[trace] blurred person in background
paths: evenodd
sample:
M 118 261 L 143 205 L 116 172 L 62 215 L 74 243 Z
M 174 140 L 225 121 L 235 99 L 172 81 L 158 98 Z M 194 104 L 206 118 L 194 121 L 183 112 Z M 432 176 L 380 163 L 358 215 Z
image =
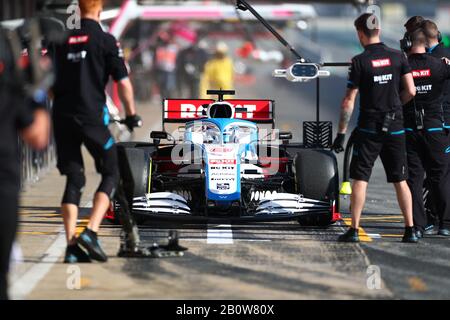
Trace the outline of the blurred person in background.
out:
M 67 176 L 66 185 L 61 204 L 61 208 L 66 233 L 67 245 L 64 263 L 90 262 L 94 260 L 102 262 L 107 261 L 107 256 L 102 249 L 97 236 L 101 223 L 116 189 L 118 178 L 118 162 L 115 142 L 108 128 L 109 122 L 109 114 L 106 104 L 105 88 L 110 78 L 116 82 L 126 113 L 125 123 L 131 131 L 136 127 L 140 126 L 141 120 L 136 114 L 133 89 L 120 45 L 112 35 L 104 32 L 99 22 L 103 6 L 103 0 L 79 0 L 81 15 L 81 28 L 69 31 L 63 42 L 55 47 L 54 60 L 56 72 L 56 80 L 53 89 L 54 98 L 53 111 L 54 132 L 57 151 L 57 166 L 61 174 Z M 96 168 L 102 177 L 93 199 L 93 205 L 87 226 L 77 238 L 76 231 L 80 203 L 86 180 L 81 148 L 83 144 L 94 159 Z
M 206 91 L 209 90 L 234 90 L 234 67 L 232 59 L 228 55 L 229 51 L 229 47 L 224 42 L 219 42 L 216 46 L 213 56 L 206 64 L 202 79 L 201 88 L 201 98 L 207 98 Z
M 177 60 L 177 83 L 179 92 L 181 97 L 196 99 L 200 96 L 200 85 L 201 75 L 203 74 L 205 65 L 208 60 L 207 43 L 203 40 L 196 41 L 190 46 L 179 53 Z M 188 96 L 183 95 L 186 87 L 188 90 Z
M 174 37 L 172 33 L 164 31 L 160 33 L 157 42 L 154 55 L 154 61 L 153 65 L 155 77 L 160 91 L 161 99 L 162 100 L 172 97 L 175 93 L 177 82 L 176 76 L 177 58 L 179 51 L 178 45 L 174 42 Z
M 29 145 L 37 150 L 42 150 L 48 145 L 50 130 L 50 124 L 49 115 L 42 104 L 33 102 L 26 98 L 25 84 L 18 75 L 12 48 L 5 32 L 0 28 L 0 144 L 0 201 L 2 208 L 0 215 L 0 300 L 8 299 L 7 290 L 7 281 L 11 250 L 16 233 L 18 221 L 18 206 L 20 186 L 20 163 L 18 141 L 18 135 Z

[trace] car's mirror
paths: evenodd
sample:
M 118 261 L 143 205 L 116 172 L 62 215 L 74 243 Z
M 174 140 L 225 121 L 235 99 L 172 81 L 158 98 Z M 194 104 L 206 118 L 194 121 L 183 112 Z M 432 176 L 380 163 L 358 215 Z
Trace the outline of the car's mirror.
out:
M 281 140 L 292 140 L 293 137 L 292 132 L 288 131 L 280 131 L 278 134 L 278 139 Z

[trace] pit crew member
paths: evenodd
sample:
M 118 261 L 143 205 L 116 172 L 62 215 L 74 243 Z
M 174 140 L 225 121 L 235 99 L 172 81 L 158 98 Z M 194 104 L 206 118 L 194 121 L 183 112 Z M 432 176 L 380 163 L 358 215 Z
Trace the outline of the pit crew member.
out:
M 409 35 L 413 45 L 408 54 L 408 58 L 413 74 L 414 81 L 417 89 L 417 94 L 414 99 L 404 106 L 404 112 L 409 173 L 408 184 L 411 190 L 413 198 L 413 213 L 417 236 L 421 238 L 428 222 L 424 211 L 423 196 L 423 186 L 425 171 L 430 183 L 433 203 L 435 203 L 440 222 L 438 234 L 445 236 L 450 236 L 450 213 L 449 182 L 446 178 L 450 154 L 448 133 L 443 127 L 442 93 L 450 76 L 450 67 L 442 60 L 426 53 L 426 35 L 422 29 L 418 29 Z
M 20 177 L 18 135 L 28 144 L 34 148 L 40 150 L 45 148 L 48 142 L 50 129 L 50 120 L 47 111 L 39 104 L 25 100 L 24 83 L 18 79 L 11 45 L 4 31 L 0 27 L 0 150 L 0 201 L 2 209 L 0 213 L 0 300 L 8 299 L 7 290 L 7 281 L 11 249 L 16 233 L 18 221 L 17 215 L 20 186 Z
M 109 116 L 106 104 L 105 88 L 110 76 L 117 82 L 120 96 L 126 111 L 126 124 L 131 130 L 140 123 L 140 118 L 136 114 L 133 98 L 133 90 L 119 44 L 113 36 L 104 32 L 98 21 L 103 7 L 103 0 L 79 0 L 81 14 L 81 28 L 70 31 L 62 45 L 57 45 L 55 51 L 56 82 L 53 89 L 54 97 L 54 109 L 53 116 L 55 140 L 57 147 L 57 165 L 61 174 L 68 177 L 62 201 L 62 211 L 68 244 L 64 261 L 67 263 L 88 262 L 92 259 L 103 262 L 108 260 L 97 239 L 97 233 L 103 218 L 110 204 L 110 200 L 115 191 L 118 178 L 118 164 L 115 143 L 108 129 Z M 93 198 L 93 205 L 88 225 L 77 239 L 75 235 L 79 204 L 86 181 L 81 150 L 83 144 L 95 160 L 96 168 L 103 178 Z
M 414 243 L 418 241 L 413 228 L 411 193 L 406 182 L 407 176 L 407 168 L 405 134 L 402 115 L 402 105 L 411 100 L 416 94 L 410 67 L 404 55 L 399 52 L 388 47 L 380 41 L 380 31 L 379 24 L 373 24 L 375 28 L 369 28 L 370 22 L 377 22 L 376 17 L 370 14 L 364 14 L 355 20 L 355 25 L 360 42 L 365 49 L 363 53 L 354 57 L 349 73 L 347 91 L 342 103 L 339 130 L 333 145 L 334 151 L 338 153 L 344 150 L 345 135 L 354 107 L 356 96 L 360 91 L 360 114 L 357 127 L 352 134 L 355 142 L 350 168 L 350 176 L 353 181 L 353 190 L 351 201 L 352 224 L 346 233 L 339 237 L 337 241 L 346 242 L 359 242 L 358 230 L 360 225 L 360 219 L 365 201 L 367 187 L 375 161 L 379 155 L 384 166 L 388 182 L 394 184 L 399 204 L 405 220 L 405 231 L 402 241 Z

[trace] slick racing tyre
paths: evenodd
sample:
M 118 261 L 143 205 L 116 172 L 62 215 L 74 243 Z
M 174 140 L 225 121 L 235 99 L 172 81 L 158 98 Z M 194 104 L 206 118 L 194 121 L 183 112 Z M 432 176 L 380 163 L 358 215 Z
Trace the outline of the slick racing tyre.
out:
M 294 159 L 294 171 L 296 188 L 296 192 L 303 195 L 306 198 L 330 202 L 334 201 L 337 209 L 339 206 L 339 177 L 337 163 L 335 156 L 331 151 L 321 150 L 306 149 L 298 151 Z M 304 226 L 319 226 L 323 227 L 328 226 L 333 223 L 333 213 L 330 211 L 322 213 L 314 213 L 306 215 L 298 219 L 299 223 Z
M 131 205 L 134 197 L 140 197 L 149 192 L 151 180 L 151 165 L 152 167 L 151 156 L 156 149 L 154 146 L 142 146 L 142 147 L 135 143 L 120 143 L 117 145 L 118 151 L 120 175 L 125 195 L 129 204 Z M 142 222 L 139 217 L 135 217 L 138 223 Z

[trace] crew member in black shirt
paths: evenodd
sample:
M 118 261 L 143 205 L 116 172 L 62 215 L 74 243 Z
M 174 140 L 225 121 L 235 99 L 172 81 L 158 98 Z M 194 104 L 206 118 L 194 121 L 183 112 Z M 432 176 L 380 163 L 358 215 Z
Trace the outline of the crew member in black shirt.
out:
M 68 244 L 65 259 L 65 263 L 88 262 L 92 259 L 103 262 L 108 260 L 97 239 L 97 233 L 103 218 L 110 204 L 110 200 L 115 190 L 118 177 L 118 163 L 115 142 L 108 129 L 109 115 L 106 105 L 105 88 L 111 76 L 118 84 L 119 92 L 127 114 L 126 123 L 131 130 L 140 124 L 140 119 L 136 114 L 133 98 L 133 90 L 118 42 L 113 36 L 103 31 L 99 23 L 100 14 L 103 8 L 103 0 L 79 0 L 81 14 L 81 28 L 70 31 L 64 43 L 56 46 L 55 55 L 56 79 L 54 89 L 54 110 L 53 114 L 55 139 L 57 147 L 58 167 L 61 173 L 67 176 L 67 182 L 62 201 L 62 211 Z M 93 206 L 88 225 L 77 239 L 75 235 L 78 213 L 78 208 L 85 183 L 84 167 L 81 151 L 83 143 L 95 160 L 97 171 L 101 174 L 102 179 L 93 200 Z M 87 250 L 87 255 L 81 247 Z
M 423 195 L 423 184 L 425 172 L 430 182 L 432 199 L 436 207 L 440 222 L 438 234 L 450 237 L 450 203 L 447 174 L 450 152 L 448 133 L 443 127 L 442 93 L 450 76 L 450 67 L 441 59 L 426 53 L 426 36 L 422 28 L 411 33 L 412 47 L 408 53 L 408 58 L 413 74 L 414 81 L 417 89 L 417 94 L 414 99 L 404 106 L 405 128 L 407 132 L 407 147 L 409 176 L 408 181 L 413 197 L 413 206 L 414 222 L 418 237 L 422 236 L 428 220 L 424 212 Z
M 440 59 L 450 59 L 450 50 L 442 45 L 442 37 L 435 23 L 429 20 L 422 19 L 422 21 L 418 27 L 422 28 L 427 38 L 427 52 L 433 56 Z M 427 201 L 427 207 L 425 211 L 428 222 L 425 228 L 424 234 L 434 234 L 434 227 L 438 221 L 438 216 L 435 204 L 431 201 Z M 444 128 L 450 130 L 450 82 L 446 80 L 446 84 L 442 93 L 443 97 L 442 105 L 444 113 Z M 425 183 L 425 187 L 427 191 L 427 200 L 432 199 L 430 183 L 429 179 L 426 179 Z M 446 179 L 450 179 L 450 164 L 449 169 Z M 414 30 L 406 30 L 409 32 L 415 31 Z
M 338 240 L 344 242 L 359 242 L 358 229 L 360 225 L 360 219 L 365 201 L 367 187 L 375 160 L 380 156 L 386 172 L 388 182 L 394 184 L 399 204 L 405 220 L 405 232 L 402 241 L 407 242 L 417 242 L 413 227 L 411 193 L 406 182 L 407 174 L 405 135 L 402 116 L 402 105 L 414 98 L 415 90 L 411 70 L 405 57 L 401 52 L 389 48 L 380 41 L 380 31 L 379 27 L 368 28 L 376 25 L 376 17 L 370 14 L 364 14 L 355 21 L 358 38 L 365 49 L 363 53 L 353 58 L 348 80 L 347 93 L 343 100 L 338 134 L 333 145 L 334 152 L 341 152 L 344 148 L 345 135 L 354 107 L 356 96 L 360 91 L 360 113 L 358 121 L 358 126 L 352 134 L 354 141 L 354 150 L 350 167 L 350 178 L 353 179 L 351 203 L 352 225 L 346 233 L 340 236 Z
M 423 29 L 427 38 L 427 52 L 433 56 L 439 59 L 446 58 L 447 64 L 450 57 L 450 49 L 445 47 L 442 43 L 442 37 L 438 28 L 436 24 L 430 20 L 426 20 L 423 24 Z M 450 130 L 450 81 L 447 80 L 444 86 L 443 93 L 442 92 L 443 97 L 442 106 L 444 114 L 444 128 Z
M 7 300 L 7 276 L 9 265 L 11 248 L 16 234 L 18 219 L 17 215 L 20 186 L 20 165 L 18 142 L 18 134 L 28 144 L 38 150 L 44 149 L 48 143 L 50 128 L 49 114 L 38 104 L 33 104 L 36 108 L 31 108 L 31 104 L 27 101 L 24 86 L 25 82 L 20 80 L 11 46 L 4 31 L 0 27 L 0 147 L 0 201 L 1 205 L 0 220 L 0 300 Z

